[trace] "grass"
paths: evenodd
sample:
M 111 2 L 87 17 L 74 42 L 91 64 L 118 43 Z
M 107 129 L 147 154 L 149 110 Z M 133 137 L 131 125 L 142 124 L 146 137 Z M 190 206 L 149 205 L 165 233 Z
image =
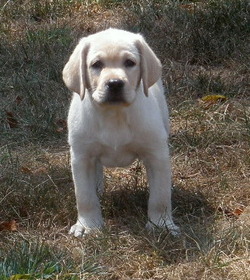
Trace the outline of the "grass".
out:
M 249 279 L 249 248 L 250 154 L 249 47 L 250 6 L 247 0 L 192 1 L 83 1 L 16 1 L 1 0 L 0 79 L 0 229 L 1 222 L 16 221 L 18 231 L 0 230 L 0 279 L 186 279 Z M 105 193 L 101 199 L 106 225 L 101 233 L 81 239 L 72 238 L 66 233 L 76 217 L 74 192 L 69 163 L 69 154 L 66 138 L 67 131 L 65 122 L 71 95 L 61 81 L 61 71 L 78 38 L 110 26 L 122 28 L 143 33 L 160 58 L 163 64 L 163 79 L 166 84 L 171 112 L 172 135 L 170 141 L 173 171 L 173 206 L 176 223 L 180 225 L 183 233 L 180 238 L 174 238 L 165 230 L 150 233 L 145 230 L 148 192 L 145 171 L 139 161 L 126 169 L 109 169 L 105 171 Z M 223 102 L 203 103 L 201 97 L 212 94 L 222 94 L 228 98 Z
M 1 254 L 2 261 L 0 266 L 1 270 L 0 280 L 15 279 L 52 279 L 55 277 L 62 279 L 66 279 L 70 280 L 79 279 L 79 277 L 84 277 L 89 274 L 98 274 L 100 268 L 98 264 L 90 263 L 89 260 L 83 258 L 83 252 L 77 255 L 82 255 L 78 265 L 76 267 L 75 263 L 76 255 L 74 259 L 69 249 L 61 251 L 53 245 L 46 244 L 42 239 L 40 240 L 35 237 L 31 237 L 30 234 L 26 236 L 15 236 L 15 238 L 9 239 L 7 241 L 9 246 Z

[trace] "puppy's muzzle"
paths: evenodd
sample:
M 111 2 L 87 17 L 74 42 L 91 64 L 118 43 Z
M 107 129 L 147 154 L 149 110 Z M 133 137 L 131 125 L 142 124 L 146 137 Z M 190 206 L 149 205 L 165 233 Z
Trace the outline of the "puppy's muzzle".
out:
M 105 93 L 106 97 L 105 99 L 105 103 L 123 103 L 125 102 L 124 97 L 124 89 L 125 83 L 123 80 L 119 79 L 109 79 L 105 84 Z

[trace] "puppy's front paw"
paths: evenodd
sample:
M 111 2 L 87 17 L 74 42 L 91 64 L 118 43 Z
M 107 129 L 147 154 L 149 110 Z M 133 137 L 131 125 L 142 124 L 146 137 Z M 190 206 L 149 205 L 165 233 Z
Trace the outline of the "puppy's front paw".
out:
M 78 222 L 72 226 L 69 232 L 69 234 L 74 235 L 76 237 L 83 237 L 89 234 L 96 233 L 100 232 L 101 226 L 99 227 L 87 227 L 82 224 L 79 222 Z
M 69 233 L 70 234 L 74 235 L 76 237 L 80 237 L 84 236 L 85 232 L 85 230 L 84 226 L 76 223 L 75 225 L 71 226 Z
M 173 236 L 180 236 L 181 235 L 181 231 L 179 227 L 174 224 L 170 224 L 172 225 L 167 226 L 168 229 Z

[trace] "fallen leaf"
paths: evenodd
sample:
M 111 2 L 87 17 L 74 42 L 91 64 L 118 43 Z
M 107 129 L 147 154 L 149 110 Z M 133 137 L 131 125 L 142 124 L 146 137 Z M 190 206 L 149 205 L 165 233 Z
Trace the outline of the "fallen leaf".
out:
M 220 206 L 219 208 L 218 206 L 218 211 L 223 213 L 223 214 L 229 218 L 239 218 L 239 217 L 243 212 L 244 210 L 241 208 L 237 208 L 233 210 L 229 208 L 223 208 Z
M 233 213 L 236 217 L 237 216 L 241 215 L 243 213 L 243 209 L 237 208 L 233 211 Z
M 205 102 L 214 102 L 223 101 L 227 100 L 226 96 L 222 95 L 207 95 L 201 98 L 201 100 Z
M 21 172 L 25 174 L 35 174 L 35 175 L 40 174 L 44 174 L 48 171 L 47 170 L 45 167 L 41 167 L 33 170 L 28 167 L 24 166 L 23 165 L 20 169 Z
M 239 219 L 246 227 L 250 227 L 250 206 L 248 206 L 244 208 L 244 212 L 243 210 L 239 217 Z
M 22 166 L 20 169 L 21 172 L 27 174 L 31 174 L 32 172 L 33 171 L 29 168 L 25 166 Z
M 47 173 L 47 169 L 45 167 L 41 167 L 36 169 L 31 173 L 38 175 L 36 174 L 43 174 Z
M 10 280 L 15 280 L 30 279 L 36 279 L 30 274 L 15 274 L 14 276 L 13 274 L 10 278 Z
M 206 108 L 208 108 L 212 105 L 222 102 L 226 101 L 227 99 L 227 97 L 223 95 L 205 95 L 207 96 L 203 96 L 201 99 L 197 100 L 201 103 L 199 104 L 205 105 Z
M 20 105 L 20 104 L 22 101 L 23 100 L 22 97 L 18 96 L 17 96 L 15 100 L 16 104 L 19 105 Z
M 63 119 L 58 119 L 56 122 L 57 125 L 60 126 L 67 127 L 67 121 Z
M 188 11 L 189 12 L 193 13 L 195 11 L 196 5 L 195 3 L 191 3 L 187 4 L 182 4 L 181 3 L 180 8 Z
M 4 222 L 0 223 L 0 231 L 17 231 L 17 224 L 15 220 L 12 220 L 8 222 Z
M 10 128 L 17 128 L 18 126 L 18 122 L 13 113 L 11 112 L 6 112 L 7 120 L 7 122 Z
M 61 133 L 65 131 L 67 131 L 67 121 L 63 119 L 60 119 L 56 121 L 56 124 L 58 128 L 57 127 L 56 132 Z

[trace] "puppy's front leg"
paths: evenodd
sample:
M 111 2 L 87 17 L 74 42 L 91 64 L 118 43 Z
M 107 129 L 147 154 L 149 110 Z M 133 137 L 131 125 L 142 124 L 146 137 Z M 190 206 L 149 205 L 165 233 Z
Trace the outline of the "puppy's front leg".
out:
M 96 165 L 96 189 L 98 194 L 101 195 L 102 195 L 104 190 L 103 175 L 103 167 L 101 163 L 99 162 L 97 162 Z
M 152 229 L 154 226 L 162 228 L 166 226 L 173 235 L 179 235 L 180 231 L 179 227 L 174 224 L 172 217 L 171 192 L 171 169 L 168 150 L 165 146 L 164 151 L 157 151 L 157 153 L 149 156 L 145 162 L 147 173 L 149 183 L 150 193 L 148 204 L 148 218 L 149 220 L 146 226 L 147 228 Z
M 76 203 L 77 201 L 78 218 L 76 224 L 72 226 L 69 233 L 77 237 L 88 233 L 94 230 L 100 229 L 103 224 L 99 200 L 96 193 L 96 164 L 94 160 L 82 155 L 76 154 L 71 148 L 71 161 L 73 177 L 75 187 Z

